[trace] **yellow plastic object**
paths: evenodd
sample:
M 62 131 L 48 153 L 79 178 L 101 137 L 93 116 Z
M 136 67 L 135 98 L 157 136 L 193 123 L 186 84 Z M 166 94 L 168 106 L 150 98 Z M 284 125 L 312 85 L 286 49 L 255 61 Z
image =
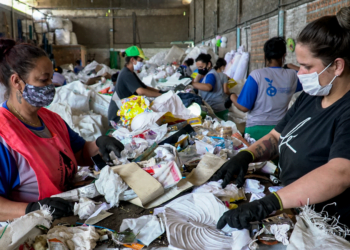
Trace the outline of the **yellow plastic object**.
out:
M 201 116 L 197 116 L 199 117 L 189 119 L 187 120 L 188 124 L 190 124 L 192 126 L 198 126 L 202 125 L 202 118 Z
M 195 79 L 198 74 L 199 73 L 195 72 L 191 74 L 191 78 Z
M 143 96 L 138 96 L 134 95 L 127 98 L 122 99 L 121 102 L 122 102 L 122 106 L 120 110 L 118 111 L 117 115 L 121 117 L 121 121 L 123 122 L 123 125 L 130 125 L 132 121 L 133 118 L 139 114 L 143 113 L 148 107 Z
M 230 89 L 237 85 L 238 84 L 235 80 L 231 78 L 230 80 L 229 78 L 228 85 L 229 90 Z
M 238 208 L 238 205 L 236 204 L 229 204 L 229 208 L 230 210 Z

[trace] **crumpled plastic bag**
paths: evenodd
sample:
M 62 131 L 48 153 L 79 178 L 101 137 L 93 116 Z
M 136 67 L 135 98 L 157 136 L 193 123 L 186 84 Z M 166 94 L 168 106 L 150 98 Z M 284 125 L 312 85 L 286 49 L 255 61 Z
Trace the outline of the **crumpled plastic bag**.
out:
M 110 203 L 111 207 L 118 206 L 119 204 L 119 197 L 121 193 L 128 189 L 128 185 L 123 181 L 119 175 L 114 173 L 112 169 L 108 166 L 106 166 L 101 170 L 100 174 L 99 179 L 95 182 L 96 188 L 100 194 L 104 195 L 105 198 L 108 203 Z
M 276 240 L 283 243 L 283 245 L 288 245 L 289 243 L 287 232 L 289 231 L 291 225 L 287 224 L 278 225 L 275 224 L 271 226 L 269 231 L 275 236 Z
M 60 241 L 70 250 L 91 250 L 95 248 L 97 240 L 99 240 L 100 236 L 96 231 L 93 226 L 84 226 L 72 227 L 60 226 L 56 226 L 49 230 L 47 234 L 47 238 L 50 242 L 50 239 L 56 239 Z
M 265 189 L 265 186 L 260 184 L 261 183 L 257 180 L 251 179 L 246 179 L 244 186 L 243 186 L 245 190 L 245 193 L 253 193 L 257 194 L 259 193 L 263 193 Z
M 16 219 L 9 224 L 5 227 L 0 227 L 0 235 L 2 235 L 0 241 L 0 249 L 18 249 L 21 244 L 22 244 L 30 238 L 34 239 L 38 235 L 42 234 L 42 231 L 35 226 L 41 225 L 47 228 L 51 228 L 52 217 L 48 207 L 45 205 L 40 208 L 42 209 L 27 214 L 21 217 Z
M 117 115 L 120 116 L 120 120 L 122 121 L 123 125 L 130 125 L 132 121 L 133 118 L 142 113 L 148 108 L 148 106 L 143 96 L 136 96 L 134 95 L 129 97 L 121 100 L 122 104 L 122 107 L 118 111 Z
M 179 96 L 172 91 L 168 91 L 168 92 L 158 97 L 153 101 L 151 105 L 151 109 L 156 112 L 170 112 L 173 116 L 173 117 L 182 119 L 186 120 L 197 117 L 195 116 L 197 115 L 192 114 L 190 110 L 185 107 L 182 101 Z
M 221 199 L 229 199 L 227 200 L 234 199 L 235 201 L 247 199 L 246 198 L 243 190 L 238 188 L 235 184 L 230 184 L 228 185 L 223 189 L 221 185 L 223 181 L 224 180 L 221 180 L 217 181 L 212 181 L 195 188 L 192 192 L 193 193 L 211 193 L 215 195 L 217 197 Z
M 95 202 L 87 198 L 80 198 L 79 201 L 79 203 L 75 203 L 74 206 L 74 215 L 78 215 L 80 220 L 89 218 L 89 217 L 95 210 Z
M 154 240 L 165 232 L 165 226 L 162 220 L 156 216 L 152 215 L 145 215 L 135 219 L 124 219 L 120 227 L 120 232 L 122 232 L 128 229 L 131 229 L 136 236 L 137 240 L 141 241 L 143 244 L 147 246 L 154 241 Z

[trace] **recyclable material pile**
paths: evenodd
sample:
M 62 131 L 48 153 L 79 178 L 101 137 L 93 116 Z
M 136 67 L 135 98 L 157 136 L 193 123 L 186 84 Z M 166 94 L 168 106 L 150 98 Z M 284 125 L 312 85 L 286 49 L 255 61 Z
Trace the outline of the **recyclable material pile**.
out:
M 40 15 L 34 15 L 34 22 L 30 19 L 25 19 L 21 20 L 21 23 L 23 35 L 29 39 L 30 27 L 34 27 L 34 31 L 33 35 L 32 40 L 36 40 L 39 45 L 46 43 L 43 39 L 44 35 L 47 40 L 47 44 L 64 45 L 78 45 L 77 36 L 73 30 L 73 26 L 72 22 L 68 19 L 64 19 L 59 17 L 50 17 L 45 18 L 44 16 L 39 14 Z

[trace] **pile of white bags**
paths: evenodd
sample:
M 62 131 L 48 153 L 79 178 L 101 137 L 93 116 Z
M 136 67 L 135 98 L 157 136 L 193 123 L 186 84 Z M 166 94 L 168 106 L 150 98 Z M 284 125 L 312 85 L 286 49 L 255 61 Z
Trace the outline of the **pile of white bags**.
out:
M 55 31 L 57 29 L 61 29 L 65 28 L 63 26 L 63 22 L 62 18 L 56 17 L 52 17 L 48 19 L 49 27 L 50 31 Z
M 109 104 L 111 100 L 111 96 L 99 94 L 99 91 L 108 87 L 113 87 L 111 81 L 108 81 L 104 84 L 100 83 L 89 86 L 84 85 L 78 80 L 67 85 L 57 88 L 56 89 L 56 94 L 52 104 L 47 108 L 50 110 L 60 115 L 72 129 L 81 135 L 84 139 L 89 141 L 97 139 L 97 137 L 105 133 L 105 128 L 108 128 L 108 119 L 107 117 Z
M 249 53 L 244 51 L 245 50 L 243 45 L 242 45 L 235 54 L 234 51 L 232 51 L 226 54 L 225 59 L 228 59 L 233 56 L 233 57 L 228 63 L 225 69 L 224 73 L 235 80 L 238 81 L 246 78 L 248 68 L 249 60 Z
M 48 40 L 48 44 L 54 44 L 54 33 L 52 32 L 47 32 L 46 35 L 46 39 Z M 36 34 L 38 43 L 41 44 L 43 43 L 43 34 L 38 33 Z
M 71 35 L 69 31 L 64 29 L 56 29 L 55 32 L 56 44 L 59 45 L 69 45 L 70 43 L 70 37 Z

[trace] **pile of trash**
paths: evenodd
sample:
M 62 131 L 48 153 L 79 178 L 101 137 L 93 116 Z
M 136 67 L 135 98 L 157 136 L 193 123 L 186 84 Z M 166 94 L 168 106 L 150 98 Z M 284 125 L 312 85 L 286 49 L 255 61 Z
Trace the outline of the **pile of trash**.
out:
M 89 86 L 85 85 L 79 81 L 75 81 L 56 89 L 55 97 L 51 105 L 46 108 L 60 115 L 65 122 L 76 132 L 88 141 L 93 141 L 107 132 L 108 124 L 108 120 L 107 116 L 109 104 L 111 100 L 111 96 L 98 93 L 103 89 L 114 86 L 109 80 L 104 83 L 99 83 Z

